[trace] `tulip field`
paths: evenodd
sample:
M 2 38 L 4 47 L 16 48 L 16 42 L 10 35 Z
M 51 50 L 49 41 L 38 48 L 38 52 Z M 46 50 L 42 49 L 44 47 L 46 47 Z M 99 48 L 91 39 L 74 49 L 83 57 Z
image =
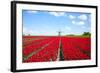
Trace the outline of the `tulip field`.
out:
M 62 36 L 23 36 L 22 49 L 22 53 L 23 55 L 22 60 L 23 58 L 23 63 L 39 62 L 45 62 L 60 61 L 67 61 L 82 60 L 87 60 L 91 59 L 91 38 L 89 37 L 78 37 Z

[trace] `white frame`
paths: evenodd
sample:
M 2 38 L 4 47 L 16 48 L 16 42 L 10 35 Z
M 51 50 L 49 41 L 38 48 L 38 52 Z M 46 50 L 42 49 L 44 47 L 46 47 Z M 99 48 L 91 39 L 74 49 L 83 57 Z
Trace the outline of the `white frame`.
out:
M 16 63 L 15 67 L 16 65 L 15 71 L 31 70 L 45 69 L 44 70 L 47 68 L 47 69 L 54 68 L 52 69 L 57 68 L 64 68 L 62 67 L 69 68 L 73 68 L 84 67 L 97 66 L 97 51 L 96 38 L 97 40 L 96 35 L 98 34 L 96 34 L 97 19 L 96 21 L 97 17 L 96 18 L 97 13 L 96 11 L 97 7 L 95 6 L 89 6 L 73 5 L 57 4 L 48 3 L 44 3 L 28 2 L 21 2 L 16 1 L 12 2 L 12 4 L 14 9 L 14 5 L 16 7 L 15 14 L 16 18 L 15 19 L 16 23 L 15 21 L 16 25 L 16 45 L 15 43 L 16 47 L 15 46 L 16 50 L 15 53 L 16 51 L 15 57 L 16 55 L 16 61 L 14 60 Z M 91 24 L 92 22 L 91 27 L 91 48 L 92 46 L 91 51 L 91 60 L 83 60 L 75 61 L 71 61 L 51 62 L 35 63 L 22 63 L 22 27 L 23 29 L 22 20 L 22 10 L 36 10 L 51 11 L 61 11 L 76 12 L 80 12 L 91 13 Z M 14 10 L 13 8 L 13 12 L 14 14 Z M 12 23 L 14 23 L 13 21 Z M 14 19 L 13 20 L 14 22 Z

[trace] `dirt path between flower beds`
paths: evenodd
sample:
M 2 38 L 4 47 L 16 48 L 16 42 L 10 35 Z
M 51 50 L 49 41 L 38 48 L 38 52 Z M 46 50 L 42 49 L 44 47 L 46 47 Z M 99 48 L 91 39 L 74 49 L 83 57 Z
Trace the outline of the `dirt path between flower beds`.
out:
M 64 59 L 62 47 L 61 37 L 60 36 L 59 44 L 58 53 L 56 61 L 63 61 Z

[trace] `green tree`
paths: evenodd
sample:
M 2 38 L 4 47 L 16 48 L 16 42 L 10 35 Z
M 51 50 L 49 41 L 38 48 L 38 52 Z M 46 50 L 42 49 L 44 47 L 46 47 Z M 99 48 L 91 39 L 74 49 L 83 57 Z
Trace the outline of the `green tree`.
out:
M 85 32 L 81 35 L 86 36 L 90 36 L 92 34 L 89 32 Z

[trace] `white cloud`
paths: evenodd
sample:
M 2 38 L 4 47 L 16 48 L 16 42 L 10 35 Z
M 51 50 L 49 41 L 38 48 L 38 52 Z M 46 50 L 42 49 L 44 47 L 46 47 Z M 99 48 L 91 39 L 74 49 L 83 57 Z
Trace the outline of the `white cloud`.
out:
M 33 13 L 33 14 L 38 12 L 36 11 L 26 11 L 29 13 Z
M 84 25 L 86 23 L 84 21 L 81 21 L 77 22 L 77 25 Z
M 65 16 L 65 12 L 50 12 L 48 13 L 57 17 L 61 16 Z
M 72 23 L 73 24 L 77 23 L 73 20 Z
M 76 17 L 72 15 L 69 15 L 70 20 L 71 19 L 75 19 Z
M 74 21 L 73 19 L 72 24 L 77 25 L 85 25 L 85 22 L 83 21 Z
M 83 21 L 87 20 L 87 16 L 84 14 L 77 17 L 79 18 L 79 19 Z

